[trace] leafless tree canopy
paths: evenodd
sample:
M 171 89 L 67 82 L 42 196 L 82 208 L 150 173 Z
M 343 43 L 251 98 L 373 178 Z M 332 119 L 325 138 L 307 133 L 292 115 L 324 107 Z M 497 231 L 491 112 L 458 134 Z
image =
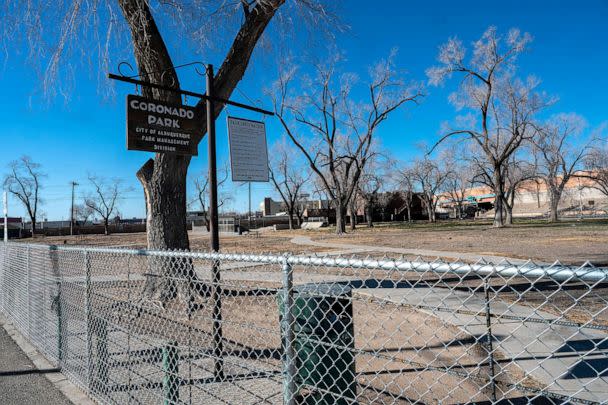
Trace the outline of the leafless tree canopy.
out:
M 474 179 L 474 170 L 469 151 L 465 148 L 459 148 L 453 146 L 445 149 L 441 156 L 441 158 L 446 175 L 445 182 L 443 188 L 451 200 L 455 210 L 456 218 L 462 218 L 464 212 L 464 208 L 467 190 L 472 186 Z
M 402 194 L 404 201 L 404 207 L 407 212 L 408 223 L 412 221 L 412 208 L 415 191 L 415 182 L 414 175 L 410 166 L 404 166 L 398 170 L 396 182 Z
M 485 170 L 492 180 L 491 185 L 495 195 L 495 213 L 494 226 L 504 226 L 503 205 L 506 201 L 505 188 L 505 167 L 514 153 L 524 144 L 538 134 L 533 124 L 536 114 L 553 101 L 537 91 L 539 81 L 533 77 L 522 80 L 515 76 L 517 58 L 524 51 L 531 40 L 531 35 L 512 28 L 505 37 L 499 35 L 494 27 L 490 27 L 479 40 L 474 43 L 471 57 L 467 60 L 463 44 L 457 38 L 452 38 L 440 48 L 438 59 L 440 64 L 427 70 L 430 84 L 437 85 L 456 74 L 462 77 L 458 90 L 450 95 L 450 100 L 458 110 L 467 110 L 468 114 L 460 116 L 453 127 L 445 129 L 445 134 L 439 142 L 451 137 L 461 135 L 467 138 L 476 145 L 482 153 Z
M 84 204 L 78 204 L 74 205 L 74 211 L 73 211 L 75 223 L 79 226 L 85 226 L 94 214 L 94 210 L 90 207 L 83 203 Z
M 132 49 L 141 55 L 156 52 L 155 35 L 142 35 L 142 41 L 132 42 L 132 27 L 138 26 L 144 29 L 149 25 L 150 18 L 166 32 L 175 32 L 175 40 L 167 39 L 167 45 L 176 49 L 177 57 L 187 62 L 198 60 L 212 52 L 225 49 L 230 46 L 237 30 L 259 14 L 266 13 L 269 9 L 278 10 L 272 30 L 280 34 L 269 38 L 287 37 L 295 28 L 308 27 L 329 36 L 337 29 L 342 30 L 347 28 L 338 20 L 337 2 L 318 0 L 297 0 L 293 1 L 277 0 L 194 0 L 190 1 L 172 0 L 168 1 L 146 0 L 73 0 L 63 1 L 41 0 L 5 0 L 0 7 L 3 57 L 11 57 L 12 47 L 17 44 L 28 50 L 30 66 L 36 68 L 42 80 L 44 94 L 51 98 L 57 96 L 68 98 L 73 90 L 75 72 L 84 68 L 97 72 L 102 91 L 108 88 L 104 75 L 120 61 L 133 59 Z M 133 13 L 124 13 L 128 7 Z M 186 53 L 194 51 L 194 55 Z
M 394 162 L 389 159 L 387 153 L 383 152 L 376 155 L 366 166 L 362 173 L 357 185 L 356 196 L 362 202 L 366 220 L 368 227 L 373 227 L 373 219 L 376 206 L 384 202 L 383 200 L 382 193 L 389 184 L 391 176 L 390 173 L 394 166 Z M 350 215 L 356 215 L 352 209 Z
M 101 217 L 104 223 L 104 231 L 107 236 L 109 233 L 109 222 L 111 217 L 117 213 L 117 205 L 119 201 L 120 197 L 124 190 L 121 186 L 121 181 L 117 179 L 108 180 L 103 178 L 91 175 L 89 176 L 89 180 L 95 191 L 85 198 L 84 205 Z
M 429 222 L 435 222 L 436 218 L 437 196 L 443 189 L 447 178 L 450 173 L 449 168 L 437 160 L 433 160 L 426 156 L 425 158 L 416 160 L 410 169 L 411 178 L 414 184 L 420 193 L 422 200 L 427 212 Z
M 370 159 L 376 154 L 374 135 L 380 125 L 392 113 L 406 103 L 416 103 L 422 96 L 419 88 L 404 81 L 396 70 L 393 62 L 394 52 L 389 58 L 380 62 L 370 69 L 370 80 L 367 86 L 368 101 L 359 102 L 354 96 L 353 88 L 358 84 L 354 74 L 339 74 L 339 62 L 335 59 L 328 65 L 315 65 L 316 75 L 296 88 L 294 81 L 296 68 L 281 73 L 272 93 L 275 111 L 288 137 L 301 152 L 336 208 L 337 233 L 345 232 L 345 221 L 346 209 L 354 194 L 362 172 Z
M 194 184 L 196 195 L 194 202 L 198 204 L 202 213 L 207 231 L 209 231 L 209 177 L 207 171 L 204 171 L 194 179 Z M 217 181 L 218 189 L 218 210 L 228 202 L 233 200 L 233 196 L 223 191 L 223 188 L 229 176 L 229 171 L 227 165 L 225 165 L 218 170 L 218 177 Z
M 593 180 L 592 187 L 603 193 L 604 195 L 608 196 L 608 138 L 604 132 L 608 132 L 608 123 L 604 123 L 595 131 L 594 138 L 596 142 L 585 157 L 584 162 L 584 170 L 578 175 Z
M 8 166 L 8 173 L 5 175 L 3 183 L 6 190 L 20 201 L 27 212 L 32 224 L 32 235 L 36 230 L 36 220 L 42 200 L 40 194 L 42 188 L 41 179 L 46 176 L 42 173 L 40 164 L 36 163 L 28 156 L 22 156 L 17 160 L 10 162 Z
M 289 219 L 289 228 L 294 230 L 294 219 L 298 221 L 297 226 L 301 225 L 300 222 L 299 204 L 304 188 L 310 177 L 309 173 L 303 172 L 301 165 L 298 165 L 298 159 L 295 159 L 287 144 L 285 139 L 274 146 L 269 169 L 270 179 L 275 189 L 279 194 L 286 208 Z
M 590 150 L 590 143 L 581 144 L 578 138 L 586 125 L 585 120 L 579 115 L 572 113 L 570 114 L 559 114 L 551 118 L 540 128 L 539 135 L 534 142 L 534 149 L 537 159 L 539 176 L 546 185 L 550 203 L 549 221 L 554 222 L 558 220 L 558 206 L 567 183 L 581 166 Z

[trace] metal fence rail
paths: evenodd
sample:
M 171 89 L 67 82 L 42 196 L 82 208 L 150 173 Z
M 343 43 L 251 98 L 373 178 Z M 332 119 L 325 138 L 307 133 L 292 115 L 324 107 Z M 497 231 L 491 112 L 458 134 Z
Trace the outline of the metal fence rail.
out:
M 53 246 L 9 243 L 0 245 L 0 309 L 31 343 L 75 383 L 99 403 L 228 404 L 315 404 L 496 403 L 502 401 L 552 403 L 608 403 L 608 270 L 587 264 L 580 267 L 476 263 L 478 264 L 291 256 L 220 254 Z M 221 266 L 221 281 L 213 282 L 211 267 Z

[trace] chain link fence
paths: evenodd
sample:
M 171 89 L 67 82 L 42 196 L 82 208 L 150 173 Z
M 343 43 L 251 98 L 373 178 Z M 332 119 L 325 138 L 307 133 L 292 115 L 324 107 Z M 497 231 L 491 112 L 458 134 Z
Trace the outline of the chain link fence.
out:
M 219 254 L 69 247 L 8 243 L 0 246 L 0 310 L 32 344 L 98 403 L 127 404 L 270 404 L 543 403 L 608 403 L 608 270 L 587 264 L 582 267 L 497 264 L 476 264 L 321 257 Z

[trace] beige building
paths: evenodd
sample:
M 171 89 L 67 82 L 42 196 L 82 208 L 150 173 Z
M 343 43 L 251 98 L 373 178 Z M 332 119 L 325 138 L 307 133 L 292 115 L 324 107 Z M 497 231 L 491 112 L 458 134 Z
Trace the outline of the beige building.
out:
M 600 215 L 608 214 L 608 197 L 593 186 L 593 180 L 585 178 L 572 177 L 566 185 L 559 206 L 559 216 Z M 530 180 L 522 184 L 516 192 L 513 210 L 513 216 L 528 217 L 547 216 L 550 210 L 549 195 L 545 183 L 541 181 Z M 487 186 L 469 188 L 464 194 L 468 204 L 475 203 L 484 203 L 488 205 L 494 201 L 493 191 Z M 445 207 L 452 206 L 451 198 L 446 194 L 439 196 L 439 205 Z M 489 210 L 484 215 L 493 217 L 493 210 Z

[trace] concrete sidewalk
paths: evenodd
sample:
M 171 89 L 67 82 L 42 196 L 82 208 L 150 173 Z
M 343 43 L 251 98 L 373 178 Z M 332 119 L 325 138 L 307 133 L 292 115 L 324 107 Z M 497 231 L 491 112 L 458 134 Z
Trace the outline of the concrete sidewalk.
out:
M 36 405 L 93 404 L 82 391 L 68 381 L 66 377 L 55 368 L 27 342 L 15 328 L 0 314 L 0 404 L 23 405 L 29 404 Z
M 54 369 L 39 370 L 12 339 L 4 328 L 0 328 L 0 403 L 7 404 L 68 404 L 72 403 L 43 375 L 49 372 L 57 374 Z

